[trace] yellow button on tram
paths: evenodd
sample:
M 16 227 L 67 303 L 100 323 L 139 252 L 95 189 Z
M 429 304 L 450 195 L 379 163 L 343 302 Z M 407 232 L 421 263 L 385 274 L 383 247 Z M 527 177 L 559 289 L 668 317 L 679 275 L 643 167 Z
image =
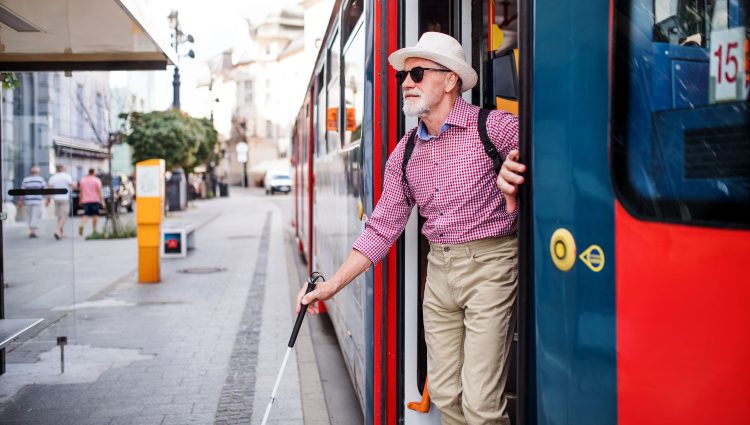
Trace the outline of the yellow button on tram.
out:
M 550 242 L 550 252 L 554 265 L 562 271 L 569 271 L 573 266 L 576 259 L 576 248 L 575 241 L 572 235 L 567 229 L 559 228 L 552 235 Z

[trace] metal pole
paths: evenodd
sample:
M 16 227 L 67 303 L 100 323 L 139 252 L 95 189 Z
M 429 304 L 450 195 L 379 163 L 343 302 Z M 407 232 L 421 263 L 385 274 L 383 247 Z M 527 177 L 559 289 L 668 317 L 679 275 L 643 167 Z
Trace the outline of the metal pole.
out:
M 248 181 L 247 166 L 247 162 L 246 160 L 243 164 L 243 173 L 244 187 L 247 188 L 248 186 Z
M 3 110 L 2 106 L 3 102 L 4 89 L 0 82 L 0 319 L 5 319 L 4 302 L 4 291 L 5 287 L 4 274 L 4 263 L 3 230 L 4 224 L 2 223 L 6 218 L 2 208 L 4 196 L 3 191 L 3 185 L 5 176 L 3 172 L 3 152 L 5 144 L 2 136 L 3 118 Z M 0 376 L 6 372 L 6 356 L 5 347 L 0 350 Z
M 173 101 L 172 106 L 176 109 L 180 110 L 180 83 L 179 68 L 175 65 L 174 71 L 173 84 Z

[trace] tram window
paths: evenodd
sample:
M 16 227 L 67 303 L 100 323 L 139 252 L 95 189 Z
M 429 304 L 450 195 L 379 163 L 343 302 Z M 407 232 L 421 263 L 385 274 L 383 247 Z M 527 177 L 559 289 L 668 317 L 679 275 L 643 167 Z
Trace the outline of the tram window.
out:
M 728 0 L 656 0 L 653 5 L 654 17 L 654 40 L 679 45 L 708 47 L 711 32 L 728 28 Z
M 339 111 L 341 99 L 340 98 L 340 39 L 338 33 L 333 39 L 328 52 L 327 83 L 326 129 L 326 136 L 328 152 L 332 152 L 337 150 L 340 143 L 339 128 Z
M 455 29 L 456 9 L 455 0 L 419 0 L 419 33 L 420 37 L 424 32 L 439 32 L 448 34 L 453 36 L 457 36 Z
M 314 115 L 317 146 L 317 153 L 319 156 L 327 154 L 326 137 L 326 97 L 324 73 L 322 69 L 316 78 L 317 84 L 316 91 L 317 91 L 315 107 L 315 117 Z
M 342 21 L 342 32 L 344 41 L 348 40 L 361 16 L 363 11 L 364 0 L 347 0 L 343 10 Z
M 705 225 L 749 227 L 750 222 L 750 104 L 748 97 L 750 82 L 748 48 L 749 20 L 748 7 L 750 0 L 623 0 L 616 3 L 616 19 L 619 23 L 616 34 L 612 105 L 613 121 L 611 138 L 613 157 L 613 178 L 618 198 L 631 213 L 643 219 Z
M 344 140 L 344 145 L 357 142 L 362 139 L 362 125 L 364 102 L 364 76 L 365 44 L 363 26 L 360 25 L 346 51 L 344 57 L 344 99 L 346 108 Z
M 500 36 L 493 35 L 493 45 L 491 50 L 501 52 L 506 52 L 518 47 L 518 0 L 494 0 L 495 17 L 494 22 L 500 31 Z

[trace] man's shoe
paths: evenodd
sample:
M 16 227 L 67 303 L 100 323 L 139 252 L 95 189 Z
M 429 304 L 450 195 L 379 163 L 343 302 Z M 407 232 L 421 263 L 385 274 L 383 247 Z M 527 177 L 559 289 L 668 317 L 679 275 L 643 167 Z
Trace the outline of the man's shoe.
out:
M 56 231 L 54 234 L 55 239 L 59 240 L 60 238 L 61 240 L 61 237 Z
M 37 238 L 37 235 L 33 233 L 31 233 L 30 235 L 29 233 L 29 238 Z

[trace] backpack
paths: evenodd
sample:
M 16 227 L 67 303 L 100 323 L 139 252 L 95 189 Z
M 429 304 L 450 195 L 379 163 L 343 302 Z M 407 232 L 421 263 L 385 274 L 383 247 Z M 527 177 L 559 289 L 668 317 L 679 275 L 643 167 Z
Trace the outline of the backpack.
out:
M 487 131 L 486 125 L 488 117 L 491 111 L 487 109 L 480 109 L 477 121 L 479 135 L 484 147 L 484 151 L 492 161 L 494 171 L 496 176 L 498 175 L 502 164 L 502 161 L 496 148 L 489 138 Z M 405 148 L 404 155 L 401 167 L 402 171 L 402 181 L 408 189 L 408 183 L 406 175 L 406 170 L 408 162 L 413 152 L 415 144 L 415 139 L 418 127 L 416 127 L 411 133 L 407 141 Z

